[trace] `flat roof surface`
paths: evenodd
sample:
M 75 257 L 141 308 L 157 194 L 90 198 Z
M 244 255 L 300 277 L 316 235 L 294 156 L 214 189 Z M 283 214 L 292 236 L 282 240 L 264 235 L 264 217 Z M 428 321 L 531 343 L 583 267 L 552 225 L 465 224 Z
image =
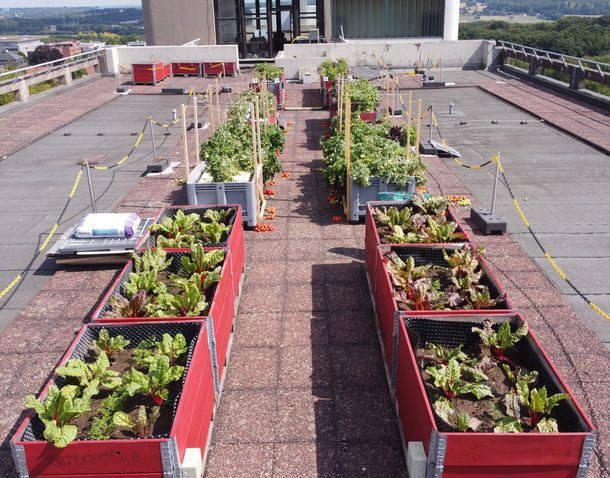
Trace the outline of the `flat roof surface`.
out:
M 171 109 L 179 107 L 183 97 L 179 96 L 121 96 L 28 146 L 0 162 L 0 220 L 3 226 L 0 232 L 0 254 L 3 258 L 0 267 L 0 284 L 9 284 L 30 261 L 35 250 L 40 246 L 55 223 L 67 199 L 83 160 L 101 161 L 102 166 L 111 166 L 126 155 L 138 138 L 130 133 L 140 131 L 149 113 L 159 121 L 166 122 L 172 118 Z M 148 129 L 139 146 L 125 164 L 111 171 L 92 171 L 92 181 L 99 212 L 112 211 L 127 192 L 131 190 L 152 160 L 152 141 Z M 0 302 L 0 330 L 4 329 L 36 294 L 58 267 L 42 253 L 36 260 L 26 278 Z M 90 197 L 85 175 L 83 175 L 75 195 L 52 241 L 80 220 L 83 215 L 91 211 Z M 165 136 L 160 128 L 156 128 L 156 140 L 159 154 L 163 154 L 181 139 L 179 124 L 171 136 Z
M 532 227 L 547 250 L 571 280 L 584 294 L 605 311 L 610 309 L 610 157 L 524 112 L 476 88 L 447 89 L 414 91 L 414 99 L 422 98 L 425 105 L 434 104 L 441 131 L 448 144 L 460 151 L 464 163 L 472 165 L 483 163 L 500 151 L 508 181 Z M 610 350 L 610 322 L 599 315 L 577 295 L 555 271 L 537 246 L 524 225 L 505 187 L 499 185 L 495 211 L 508 222 L 509 231 L 530 256 L 561 291 L 587 325 Z M 495 172 L 493 165 L 477 170 L 466 169 L 447 158 L 447 164 L 472 192 L 475 198 L 488 207 L 490 206 Z M 448 115 L 448 104 L 454 103 L 454 115 Z M 426 138 L 429 130 L 425 121 L 422 136 Z M 433 138 L 439 140 L 438 133 L 434 131 Z M 466 121 L 467 125 L 459 125 L 460 121 Z

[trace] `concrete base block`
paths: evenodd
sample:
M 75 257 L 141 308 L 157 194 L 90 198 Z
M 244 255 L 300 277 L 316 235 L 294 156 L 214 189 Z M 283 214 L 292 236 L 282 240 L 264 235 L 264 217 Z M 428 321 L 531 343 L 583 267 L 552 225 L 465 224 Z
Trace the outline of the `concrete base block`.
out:
M 445 82 L 437 81 L 427 81 L 429 82 L 424 82 L 422 83 L 424 88 L 442 88 L 446 87 L 446 83 Z
M 472 208 L 470 218 L 478 229 L 486 235 L 493 234 L 504 234 L 507 230 L 507 223 L 497 216 L 496 215 L 492 215 L 490 210 L 486 208 Z
M 427 459 L 422 442 L 409 442 L 407 448 L 407 466 L 409 478 L 425 478 Z
M 159 173 L 163 171 L 169 167 L 171 162 L 167 159 L 159 159 L 161 160 L 157 160 L 154 164 L 151 164 L 147 165 L 147 168 L 146 173 Z
M 186 448 L 184 459 L 181 467 L 182 469 L 182 478 L 201 478 L 203 475 L 203 462 L 200 448 Z
M 186 92 L 184 88 L 162 88 L 161 93 L 164 94 L 184 95 Z

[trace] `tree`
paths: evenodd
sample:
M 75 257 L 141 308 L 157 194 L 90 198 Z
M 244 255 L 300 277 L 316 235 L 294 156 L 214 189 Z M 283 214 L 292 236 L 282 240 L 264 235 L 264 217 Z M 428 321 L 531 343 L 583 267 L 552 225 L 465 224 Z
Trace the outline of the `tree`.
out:
M 44 63 L 56 60 L 63 58 L 62 53 L 58 49 L 50 47 L 49 45 L 39 45 L 32 54 L 30 58 L 30 64 L 33 65 Z

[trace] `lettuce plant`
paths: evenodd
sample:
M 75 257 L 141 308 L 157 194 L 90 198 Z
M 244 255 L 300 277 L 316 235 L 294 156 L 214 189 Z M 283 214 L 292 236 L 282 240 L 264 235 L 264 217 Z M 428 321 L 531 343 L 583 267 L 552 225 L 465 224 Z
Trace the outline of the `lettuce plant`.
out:
M 89 431 L 89 438 L 95 440 L 108 440 L 116 427 L 113 422 L 113 417 L 116 412 L 123 410 L 124 405 L 128 395 L 123 389 L 119 390 L 115 389 L 109 396 L 102 400 L 97 410 L 96 416 L 93 417 L 91 428 Z

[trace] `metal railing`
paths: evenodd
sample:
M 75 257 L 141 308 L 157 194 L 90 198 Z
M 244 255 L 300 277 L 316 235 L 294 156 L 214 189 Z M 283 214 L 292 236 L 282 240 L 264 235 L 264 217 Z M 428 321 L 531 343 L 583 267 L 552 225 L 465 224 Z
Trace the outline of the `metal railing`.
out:
M 102 52 L 103 54 L 104 49 L 100 49 L 89 52 L 82 53 L 59 59 L 48 62 L 32 65 L 22 68 L 0 73 L 0 85 L 19 80 L 32 78 L 69 66 L 77 65 L 99 57 Z
M 545 60 L 551 63 L 555 63 L 567 69 L 569 66 L 576 67 L 583 71 L 594 71 L 598 73 L 602 76 L 610 75 L 610 64 L 573 56 L 548 51 L 531 47 L 524 45 L 498 40 L 496 45 L 501 48 L 506 52 L 516 54 L 521 54 L 527 57 L 532 57 L 538 60 Z

